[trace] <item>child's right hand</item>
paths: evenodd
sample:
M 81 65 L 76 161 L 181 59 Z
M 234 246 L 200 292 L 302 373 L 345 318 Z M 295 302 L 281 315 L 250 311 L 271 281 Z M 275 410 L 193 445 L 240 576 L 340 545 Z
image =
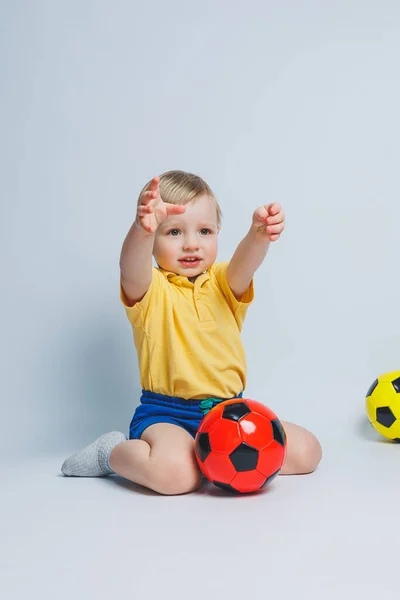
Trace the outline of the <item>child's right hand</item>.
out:
M 184 213 L 187 208 L 183 205 L 174 205 L 169 203 L 165 203 L 161 198 L 159 187 L 159 177 L 155 176 L 151 181 L 149 189 L 142 193 L 137 210 L 136 223 L 148 233 L 155 233 L 159 225 L 170 215 Z

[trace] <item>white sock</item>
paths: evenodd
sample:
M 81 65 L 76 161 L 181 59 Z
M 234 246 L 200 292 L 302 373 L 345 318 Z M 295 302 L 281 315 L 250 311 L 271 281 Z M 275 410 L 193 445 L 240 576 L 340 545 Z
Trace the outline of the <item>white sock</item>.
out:
M 110 466 L 109 461 L 111 452 L 118 444 L 127 439 L 123 433 L 117 431 L 113 431 L 102 435 L 89 445 L 83 449 L 75 453 L 65 460 L 61 468 L 62 473 L 67 476 L 95 477 L 108 475 L 114 473 Z

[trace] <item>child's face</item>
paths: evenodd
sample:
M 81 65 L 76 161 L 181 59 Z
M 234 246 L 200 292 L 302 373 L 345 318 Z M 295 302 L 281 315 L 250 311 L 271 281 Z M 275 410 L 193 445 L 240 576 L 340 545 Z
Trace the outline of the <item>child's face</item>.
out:
M 155 239 L 153 254 L 158 265 L 163 269 L 190 278 L 195 277 L 208 269 L 215 262 L 217 253 L 217 239 L 219 228 L 217 224 L 217 213 L 216 206 L 208 196 L 202 196 L 195 200 L 185 205 L 186 210 L 182 215 L 170 215 L 158 228 Z

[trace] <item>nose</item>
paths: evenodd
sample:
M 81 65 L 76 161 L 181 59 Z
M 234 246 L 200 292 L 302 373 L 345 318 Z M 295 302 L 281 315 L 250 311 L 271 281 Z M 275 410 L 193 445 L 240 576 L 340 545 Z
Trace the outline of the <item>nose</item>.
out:
M 183 250 L 186 251 L 192 250 L 190 251 L 198 250 L 200 246 L 199 247 L 199 242 L 197 236 L 194 234 L 187 234 L 189 235 L 185 235 L 183 242 Z

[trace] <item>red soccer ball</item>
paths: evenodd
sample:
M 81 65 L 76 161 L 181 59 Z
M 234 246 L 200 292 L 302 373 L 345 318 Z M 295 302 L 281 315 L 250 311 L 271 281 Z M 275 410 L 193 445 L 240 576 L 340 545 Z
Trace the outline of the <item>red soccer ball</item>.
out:
M 286 455 L 286 435 L 281 423 L 273 411 L 261 403 L 250 399 L 236 398 L 219 403 L 207 413 L 201 422 L 195 440 L 195 453 L 199 467 L 205 477 L 220 488 L 234 492 L 248 493 L 259 490 L 268 484 L 279 474 Z

